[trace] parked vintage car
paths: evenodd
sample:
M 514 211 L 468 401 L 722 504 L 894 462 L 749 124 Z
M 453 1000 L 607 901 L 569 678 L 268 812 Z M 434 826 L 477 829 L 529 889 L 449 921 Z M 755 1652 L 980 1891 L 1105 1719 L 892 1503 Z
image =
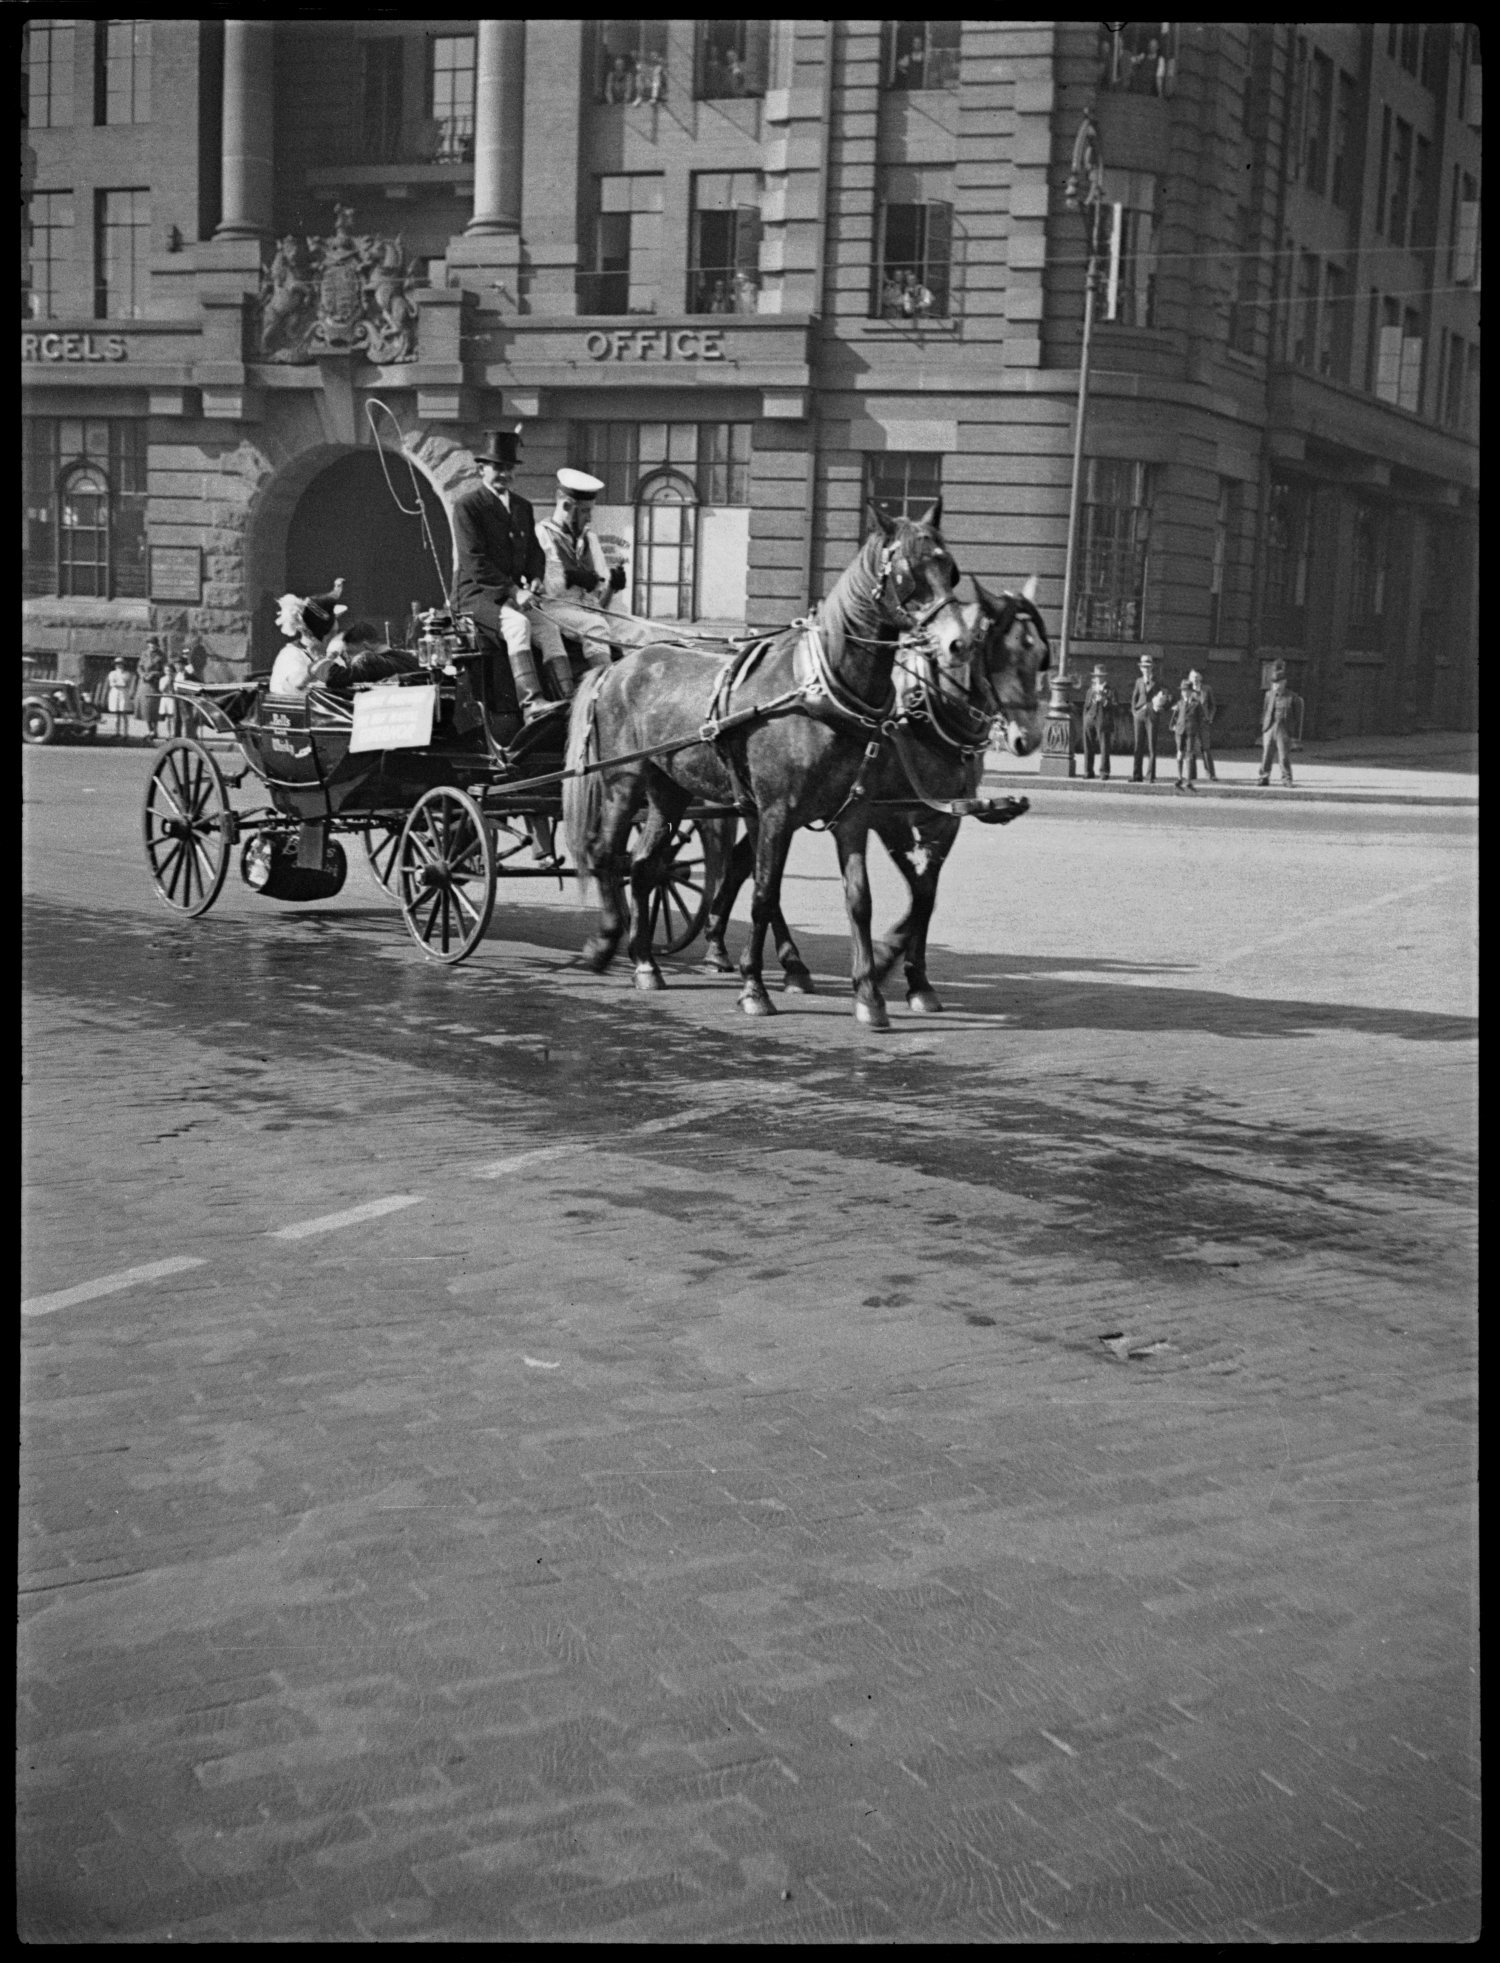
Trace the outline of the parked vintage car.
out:
M 101 711 L 84 695 L 77 682 L 50 680 L 23 680 L 22 711 L 22 741 L 28 744 L 48 744 L 72 738 L 89 741 L 96 740 Z

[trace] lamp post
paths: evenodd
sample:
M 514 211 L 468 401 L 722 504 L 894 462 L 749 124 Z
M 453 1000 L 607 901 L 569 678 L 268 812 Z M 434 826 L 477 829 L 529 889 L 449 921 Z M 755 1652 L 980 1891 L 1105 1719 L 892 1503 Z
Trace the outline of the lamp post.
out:
M 1076 773 L 1073 697 L 1074 685 L 1068 670 L 1072 624 L 1073 595 L 1091 345 L 1098 279 L 1100 234 L 1105 210 L 1102 153 L 1092 104 L 1086 110 L 1075 144 L 1065 196 L 1083 218 L 1087 242 L 1086 288 L 1068 518 L 1059 665 L 1052 682 L 1040 767 L 1042 773 L 1072 776 Z

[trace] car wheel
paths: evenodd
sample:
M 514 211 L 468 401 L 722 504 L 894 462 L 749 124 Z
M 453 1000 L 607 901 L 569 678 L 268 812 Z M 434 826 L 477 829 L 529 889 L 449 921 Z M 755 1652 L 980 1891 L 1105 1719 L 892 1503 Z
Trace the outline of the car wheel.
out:
M 28 703 L 23 705 L 22 718 L 22 739 L 24 743 L 40 745 L 56 741 L 56 723 L 54 715 L 43 703 Z

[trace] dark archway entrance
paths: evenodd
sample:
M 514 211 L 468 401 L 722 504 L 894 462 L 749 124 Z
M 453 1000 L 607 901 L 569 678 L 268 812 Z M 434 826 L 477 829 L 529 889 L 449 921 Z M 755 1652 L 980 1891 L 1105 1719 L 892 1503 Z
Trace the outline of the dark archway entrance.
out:
M 288 530 L 286 552 L 287 590 L 304 595 L 327 590 L 339 574 L 345 578 L 344 600 L 351 619 L 366 619 L 398 641 L 403 639 L 413 600 L 425 608 L 444 604 L 452 557 L 451 530 L 441 496 L 419 469 L 416 478 L 442 574 L 424 540 L 422 523 L 414 514 L 413 478 L 404 458 L 387 455 L 385 462 L 404 513 L 386 485 L 379 456 L 368 449 L 338 457 L 310 483 L 295 507 Z

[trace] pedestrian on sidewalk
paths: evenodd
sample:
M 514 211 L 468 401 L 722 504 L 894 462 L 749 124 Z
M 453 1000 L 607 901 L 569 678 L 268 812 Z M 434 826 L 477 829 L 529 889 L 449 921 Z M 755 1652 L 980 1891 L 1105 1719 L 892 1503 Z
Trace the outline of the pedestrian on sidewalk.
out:
M 1285 661 L 1277 660 L 1272 667 L 1272 683 L 1264 695 L 1262 721 L 1262 758 L 1257 782 L 1261 787 L 1269 784 L 1273 748 L 1280 762 L 1282 785 L 1293 786 L 1290 752 L 1293 735 L 1300 739 L 1303 715 L 1303 701 L 1289 686 Z
M 1184 679 L 1180 686 L 1179 698 L 1173 709 L 1171 725 L 1176 742 L 1176 774 L 1175 790 L 1196 792 L 1197 762 L 1202 753 L 1202 700 L 1190 677 Z
M 1139 661 L 1140 673 L 1133 687 L 1131 701 L 1134 735 L 1132 782 L 1141 782 L 1144 762 L 1149 756 L 1149 781 L 1154 784 L 1156 780 L 1158 742 L 1161 734 L 1160 717 L 1169 699 L 1157 674 L 1155 657 L 1148 653 L 1141 656 Z
M 153 741 L 160 698 L 160 682 L 166 663 L 162 644 L 156 636 L 149 636 L 138 669 L 135 714 L 144 721 L 147 742 Z
M 1197 691 L 1202 703 L 1202 714 L 1200 734 L 1202 759 L 1206 775 L 1216 782 L 1216 774 L 1211 745 L 1211 728 L 1216 715 L 1217 703 L 1211 686 L 1205 682 L 1200 671 L 1194 669 L 1189 672 L 1188 679 Z
M 114 736 L 121 739 L 128 737 L 128 722 L 134 678 L 122 655 L 117 657 L 106 679 L 106 713 L 114 718 Z
M 1097 752 L 1100 761 L 1099 778 L 1108 782 L 1111 772 L 1111 745 L 1113 718 L 1116 700 L 1103 666 L 1096 664 L 1092 671 L 1090 685 L 1083 704 L 1084 777 L 1095 777 L 1094 759 Z

